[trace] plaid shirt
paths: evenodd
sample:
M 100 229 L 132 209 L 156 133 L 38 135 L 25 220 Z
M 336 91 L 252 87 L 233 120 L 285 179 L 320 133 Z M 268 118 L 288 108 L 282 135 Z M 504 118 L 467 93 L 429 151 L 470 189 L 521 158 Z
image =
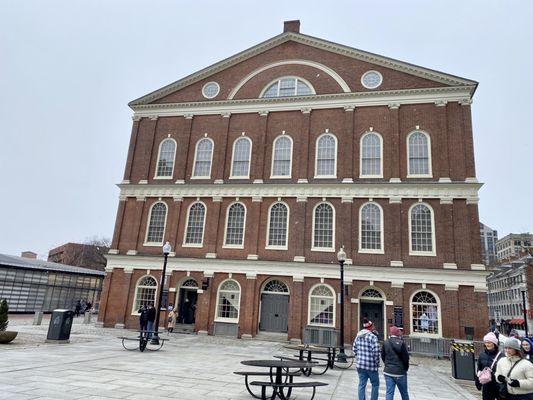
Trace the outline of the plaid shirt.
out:
M 363 330 L 358 333 L 353 343 L 353 350 L 354 354 L 357 359 L 356 367 L 362 369 L 373 371 L 378 371 L 380 363 L 380 350 L 377 336 L 364 328 Z

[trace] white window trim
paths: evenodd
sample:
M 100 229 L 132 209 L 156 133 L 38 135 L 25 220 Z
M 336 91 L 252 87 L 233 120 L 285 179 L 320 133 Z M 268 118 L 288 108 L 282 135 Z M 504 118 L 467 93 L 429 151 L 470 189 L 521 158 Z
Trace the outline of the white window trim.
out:
M 269 278 L 264 281 L 260 293 L 263 294 L 263 293 L 268 294 L 286 295 L 289 296 L 290 294 L 290 287 L 286 282 L 281 279 L 277 278 Z M 278 281 L 284 284 L 288 291 L 289 292 L 269 292 L 264 290 L 267 284 L 272 281 Z
M 205 226 L 207 218 L 207 207 L 205 203 L 201 201 L 197 200 L 190 204 L 187 211 L 187 216 L 186 220 L 184 233 L 182 247 L 195 248 L 199 248 L 203 247 L 203 242 L 205 235 Z M 201 203 L 204 207 L 205 212 L 204 215 L 203 225 L 202 232 L 202 240 L 200 244 L 188 244 L 186 243 L 187 233 L 188 224 L 190 215 L 190 212 L 193 205 L 198 203 Z
M 427 289 L 418 289 L 413 292 L 410 297 L 409 304 L 409 310 L 410 316 L 409 314 L 410 331 L 409 336 L 422 337 L 438 338 L 442 337 L 442 311 L 441 302 L 439 297 L 436 293 L 431 290 Z M 437 301 L 438 319 L 438 329 L 439 333 L 435 334 L 433 333 L 429 333 L 413 332 L 413 297 L 420 292 L 427 292 L 433 295 Z
M 281 201 L 277 201 L 272 203 L 268 209 L 268 220 L 267 225 L 266 240 L 265 249 L 272 250 L 288 250 L 289 236 L 290 212 L 290 208 L 287 203 Z M 272 207 L 277 204 L 283 204 L 287 209 L 287 215 L 286 238 L 286 246 L 276 246 L 268 245 L 269 241 L 270 229 L 271 211 Z
M 210 179 L 211 177 L 212 166 L 213 158 L 213 154 L 215 149 L 215 145 L 213 140 L 212 139 L 207 137 L 203 137 L 198 140 L 195 146 L 195 150 L 191 177 L 190 179 Z M 196 176 L 195 173 L 196 161 L 199 143 L 204 140 L 208 140 L 211 141 L 212 145 L 211 156 L 209 172 L 209 175 L 205 176 Z
M 360 139 L 360 149 L 359 171 L 359 175 L 360 179 L 383 178 L 383 138 L 381 134 L 373 131 L 370 131 L 363 134 Z M 362 171 L 363 161 L 363 140 L 366 136 L 372 134 L 377 135 L 380 141 L 380 168 L 381 174 L 377 175 L 363 175 Z
M 336 328 L 336 321 L 337 301 L 337 297 L 336 292 L 333 287 L 328 284 L 324 283 L 317 283 L 311 287 L 308 293 L 308 308 L 307 312 L 308 316 L 308 325 L 312 326 L 331 327 Z M 310 313 L 311 305 L 311 295 L 314 289 L 319 286 L 326 286 L 332 291 L 333 295 L 333 321 L 332 325 L 328 324 L 323 324 L 311 323 L 311 317 Z
M 265 93 L 270 87 L 272 85 L 275 83 L 285 79 L 296 79 L 301 81 L 307 85 L 310 88 L 312 96 L 313 95 L 317 94 L 312 84 L 307 80 L 298 76 L 288 75 L 290 76 L 285 76 L 279 77 L 271 81 L 264 87 L 259 96 L 259 98 L 263 98 L 263 97 Z M 277 92 L 277 96 L 273 97 L 275 98 L 279 98 L 280 96 L 279 95 L 280 85 L 278 82 Z M 285 97 L 292 97 L 305 96 L 296 94 L 293 96 L 282 96 Z M 297 82 L 296 84 L 296 93 L 297 91 Z
M 436 243 L 435 236 L 436 228 L 435 224 L 434 211 L 432 207 L 428 203 L 422 202 L 418 202 L 411 205 L 408 212 L 409 248 L 409 256 L 436 256 Z M 418 205 L 425 205 L 430 211 L 431 216 L 432 232 L 432 251 L 430 252 L 417 251 L 413 251 L 412 246 L 412 220 L 411 215 L 413 208 Z
M 378 88 L 382 85 L 383 81 L 383 77 L 381 73 L 379 71 L 373 70 L 369 70 L 362 74 L 361 78 L 360 80 L 363 87 L 370 90 L 374 90 Z M 375 73 L 379 75 L 380 77 L 380 84 L 374 87 L 369 87 L 364 84 L 364 77 L 370 73 Z
M 407 154 L 407 178 L 433 178 L 432 171 L 432 157 L 431 138 L 429 134 L 425 131 L 421 130 L 415 130 L 410 132 L 407 136 L 406 140 Z M 428 143 L 428 166 L 429 174 L 409 174 L 410 168 L 410 151 L 409 140 L 412 135 L 417 132 L 425 135 L 427 139 Z
M 223 248 L 240 249 L 244 249 L 245 236 L 246 232 L 247 214 L 247 208 L 245 204 L 239 201 L 235 201 L 231 203 L 227 207 L 226 211 L 226 215 L 224 235 Z M 229 212 L 230 208 L 235 204 L 241 204 L 244 208 L 244 218 L 243 229 L 242 244 L 240 245 L 230 245 L 226 244 L 228 224 L 228 220 Z
M 161 141 L 158 151 L 158 156 L 155 168 L 155 174 L 153 179 L 173 179 L 176 156 L 177 148 L 177 141 L 172 138 L 166 138 Z M 171 174 L 168 176 L 161 176 L 157 175 L 158 173 L 158 169 L 161 153 L 161 149 L 164 142 L 166 142 L 167 141 L 173 141 L 175 146 L 174 151 L 174 155 L 172 169 Z
M 333 134 L 329 132 L 325 132 L 318 136 L 315 142 L 315 159 L 314 178 L 317 179 L 326 179 L 337 178 L 338 150 L 338 142 L 337 137 Z M 334 168 L 335 174 L 331 175 L 318 175 L 317 173 L 318 159 L 318 143 L 321 138 L 327 135 L 331 136 L 334 138 L 335 144 L 335 157 Z
M 283 134 L 276 137 L 273 142 L 272 152 L 271 165 L 271 173 L 270 178 L 273 179 L 291 179 L 292 177 L 292 169 L 293 155 L 294 143 L 292 137 L 288 135 L 284 134 Z M 290 140 L 291 144 L 290 161 L 290 165 L 289 174 L 285 176 L 281 175 L 274 175 L 274 162 L 276 143 L 280 138 L 287 138 Z
M 166 231 L 166 227 L 168 216 L 168 212 L 169 208 L 165 201 L 156 201 L 151 205 L 149 210 L 145 233 L 145 239 L 143 245 L 143 246 L 148 247 L 152 247 L 161 246 L 164 244 L 164 240 Z M 148 237 L 148 233 L 150 225 L 151 215 L 152 217 L 152 211 L 155 205 L 161 203 L 165 206 L 165 218 L 163 230 L 163 238 L 161 242 L 149 242 L 147 241 Z
M 131 315 L 138 316 L 141 314 L 135 309 L 136 302 L 137 304 L 138 290 L 139 283 L 144 277 L 148 276 L 152 278 L 156 281 L 155 292 L 154 303 L 156 303 L 158 298 L 158 293 L 159 285 L 158 281 L 153 275 L 149 274 L 148 275 L 144 275 L 140 277 L 137 281 L 135 285 L 134 293 L 134 297 L 132 305 L 132 310 Z
M 217 82 L 213 81 L 210 81 L 203 85 L 201 92 L 202 92 L 203 97 L 207 99 L 211 99 L 215 98 L 219 95 L 220 91 L 220 86 Z M 211 96 L 209 96 L 205 95 L 204 91 L 207 86 L 211 84 L 215 84 L 217 87 L 217 91 L 215 95 Z
M 239 322 L 240 314 L 240 307 L 242 296 L 241 297 L 242 292 L 242 288 L 237 280 L 228 278 L 228 279 L 223 280 L 219 285 L 217 290 L 216 299 L 215 316 L 214 321 L 217 322 L 222 322 L 237 323 Z M 237 318 L 228 318 L 218 317 L 219 304 L 220 296 L 220 290 L 222 286 L 226 281 L 231 281 L 236 282 L 239 288 L 239 301 L 238 314 Z
M 249 137 L 245 136 L 240 136 L 234 140 L 232 148 L 231 168 L 229 180 L 230 179 L 249 179 L 252 160 L 251 159 L 253 142 L 252 141 Z M 243 139 L 248 140 L 249 144 L 250 144 L 248 158 L 248 171 L 247 175 L 244 175 L 240 176 L 234 175 L 233 170 L 235 158 L 235 146 L 237 142 L 238 141 Z
M 335 252 L 335 242 L 336 220 L 336 212 L 335 208 L 331 203 L 326 201 L 323 201 L 316 204 L 313 209 L 312 228 L 312 244 L 311 251 L 326 252 Z M 331 207 L 333 211 L 332 242 L 332 248 L 326 247 L 315 247 L 314 238 L 315 240 L 315 228 L 316 208 L 322 204 L 327 204 Z
M 384 254 L 384 213 L 383 209 L 379 203 L 370 201 L 361 205 L 359 209 L 359 240 L 358 253 L 377 254 Z M 377 206 L 380 210 L 380 237 L 381 249 L 362 249 L 362 211 L 364 207 L 369 204 L 372 204 Z

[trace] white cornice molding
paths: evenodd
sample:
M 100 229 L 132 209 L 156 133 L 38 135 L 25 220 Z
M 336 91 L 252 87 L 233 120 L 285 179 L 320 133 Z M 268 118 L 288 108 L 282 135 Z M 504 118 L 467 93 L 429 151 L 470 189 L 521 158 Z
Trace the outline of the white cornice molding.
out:
M 365 92 L 341 93 L 287 97 L 213 101 L 136 105 L 131 107 L 135 112 L 134 116 L 145 117 L 156 115 L 160 117 L 170 116 L 201 115 L 217 115 L 227 113 L 233 114 L 269 112 L 336 108 L 378 106 L 388 106 L 392 104 L 433 104 L 439 101 L 458 102 L 469 96 L 473 87 L 456 86 L 452 87 L 442 87 Z
M 231 260 L 219 259 L 215 260 L 186 258 L 174 258 L 168 260 L 167 267 L 169 271 L 181 271 L 186 270 L 213 273 L 218 273 L 249 274 L 279 276 L 299 276 L 309 278 L 338 279 L 338 263 L 326 264 L 304 263 L 292 262 Z M 473 286 L 477 290 L 483 290 L 486 286 L 487 271 L 433 269 L 427 268 L 402 268 L 353 265 L 346 265 L 345 270 L 345 281 L 383 281 L 393 283 L 397 285 L 406 283 L 419 284 L 424 284 Z M 161 270 L 161 257 L 108 255 L 108 267 L 117 269 L 126 268 Z
M 119 185 L 121 196 L 141 198 L 152 197 L 171 198 L 180 197 L 184 198 L 211 197 L 215 201 L 220 201 L 224 198 L 247 197 L 255 198 L 274 197 L 294 197 L 298 201 L 314 197 L 341 198 L 384 198 L 392 199 L 397 202 L 404 198 L 427 199 L 477 199 L 479 190 L 483 184 L 477 183 L 410 183 L 406 182 L 398 183 L 359 183 L 352 185 L 346 185 L 341 183 L 333 184 L 265 184 L 261 185 L 245 184 L 230 184 L 218 185 L 210 184 L 188 185 Z

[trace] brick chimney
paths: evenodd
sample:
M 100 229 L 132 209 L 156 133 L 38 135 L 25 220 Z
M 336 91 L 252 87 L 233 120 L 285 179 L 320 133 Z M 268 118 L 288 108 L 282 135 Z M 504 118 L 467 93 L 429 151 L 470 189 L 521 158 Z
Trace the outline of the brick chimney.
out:
M 293 20 L 289 21 L 284 21 L 284 32 L 292 32 L 299 33 L 300 31 L 300 21 L 298 20 Z
M 37 254 L 33 252 L 29 251 L 25 251 L 21 253 L 21 257 L 24 258 L 33 259 L 37 259 Z

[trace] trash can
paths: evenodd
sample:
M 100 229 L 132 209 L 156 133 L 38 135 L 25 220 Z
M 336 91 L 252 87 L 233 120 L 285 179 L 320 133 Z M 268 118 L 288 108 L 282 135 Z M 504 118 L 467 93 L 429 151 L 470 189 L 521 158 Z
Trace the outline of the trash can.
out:
M 473 381 L 475 376 L 475 355 L 473 342 L 469 341 L 454 340 L 451 344 L 452 377 L 456 379 L 469 380 Z
M 50 321 L 48 333 L 46 342 L 65 343 L 69 343 L 70 334 L 73 320 L 74 312 L 70 310 L 62 309 L 53 310 L 52 315 Z

